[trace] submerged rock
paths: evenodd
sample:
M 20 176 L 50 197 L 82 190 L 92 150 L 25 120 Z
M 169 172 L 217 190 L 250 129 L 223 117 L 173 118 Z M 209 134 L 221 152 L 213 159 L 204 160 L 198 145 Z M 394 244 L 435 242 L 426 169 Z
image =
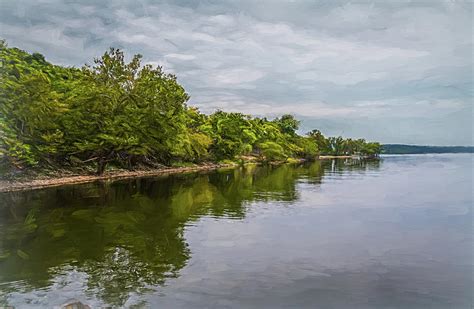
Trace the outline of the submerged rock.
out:
M 70 299 L 72 300 L 68 300 L 67 302 L 63 304 L 59 307 L 57 308 L 64 309 L 91 309 L 91 307 L 75 299 Z

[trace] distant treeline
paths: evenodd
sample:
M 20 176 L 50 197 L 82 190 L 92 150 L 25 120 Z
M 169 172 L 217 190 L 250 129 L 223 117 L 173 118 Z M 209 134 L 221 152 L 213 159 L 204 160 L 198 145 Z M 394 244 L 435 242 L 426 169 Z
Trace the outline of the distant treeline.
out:
M 30 166 L 59 167 L 96 166 L 98 175 L 103 173 L 108 163 L 125 168 L 178 164 L 184 162 L 193 162 L 233 160 L 252 155 L 262 161 L 281 161 L 292 157 L 312 159 L 321 154 L 357 154 L 375 156 L 381 151 L 380 143 L 369 143 L 362 139 L 355 140 L 338 137 L 325 137 L 316 129 L 304 136 L 297 134 L 300 122 L 291 115 L 284 115 L 272 120 L 242 114 L 219 111 L 207 116 L 186 104 L 189 97 L 174 75 L 164 73 L 162 68 L 149 65 L 141 65 L 141 55 L 135 55 L 130 62 L 125 62 L 123 51 L 111 48 L 100 58 L 94 60 L 93 65 L 80 68 L 66 67 L 51 64 L 39 53 L 30 54 L 17 48 L 9 48 L 4 41 L 0 41 L 0 158 L 4 165 L 21 168 Z
M 383 144 L 382 147 L 382 153 L 387 154 L 410 154 L 445 153 L 474 153 L 474 146 L 424 146 L 414 145 L 392 144 Z

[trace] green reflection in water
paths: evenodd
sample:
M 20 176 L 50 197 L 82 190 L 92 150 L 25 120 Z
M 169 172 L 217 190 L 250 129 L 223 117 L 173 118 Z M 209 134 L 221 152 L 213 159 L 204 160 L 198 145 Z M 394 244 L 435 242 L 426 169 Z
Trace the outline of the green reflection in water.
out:
M 0 288 L 5 306 L 8 294 L 14 291 L 21 292 L 50 288 L 58 275 L 68 273 L 73 269 L 87 275 L 81 279 L 87 293 L 96 297 L 108 304 L 118 306 L 124 305 L 131 293 L 145 293 L 149 287 L 160 287 L 167 278 L 176 277 L 189 259 L 191 252 L 183 236 L 184 227 L 203 216 L 223 217 L 240 219 L 245 216 L 245 205 L 253 201 L 278 201 L 291 202 L 298 198 L 296 182 L 302 180 L 317 185 L 322 181 L 325 172 L 335 172 L 345 169 L 365 170 L 378 167 L 377 161 L 368 163 L 362 161 L 331 162 L 261 167 L 251 166 L 213 172 L 155 178 L 149 178 L 61 187 L 41 190 L 0 194 Z

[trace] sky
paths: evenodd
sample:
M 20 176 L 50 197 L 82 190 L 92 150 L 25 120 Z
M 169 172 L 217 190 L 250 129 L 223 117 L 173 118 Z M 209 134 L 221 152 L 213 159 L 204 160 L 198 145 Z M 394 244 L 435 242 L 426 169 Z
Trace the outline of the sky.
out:
M 191 0 L 159 1 L 143 0 L 119 1 L 0 0 L 0 35 L 8 44 L 32 52 L 40 52 L 52 63 L 79 67 L 102 55 L 110 47 L 122 48 L 128 55 L 143 54 L 143 62 L 161 66 L 168 72 L 175 74 L 191 97 L 189 103 L 207 113 L 220 109 L 272 118 L 288 112 L 302 120 L 301 133 L 317 128 L 327 135 L 340 135 L 389 143 L 441 145 L 473 145 L 473 4 L 469 1 L 303 1 Z

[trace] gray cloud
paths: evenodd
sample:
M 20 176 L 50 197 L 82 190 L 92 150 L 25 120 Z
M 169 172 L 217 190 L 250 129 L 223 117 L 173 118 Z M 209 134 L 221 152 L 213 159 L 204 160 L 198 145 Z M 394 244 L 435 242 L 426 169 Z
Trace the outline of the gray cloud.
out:
M 328 134 L 343 134 L 347 136 L 361 136 L 386 142 L 400 142 L 430 144 L 472 144 L 472 88 L 473 84 L 472 41 L 472 7 L 470 3 L 458 1 L 386 1 L 382 2 L 308 1 L 112 1 L 101 3 L 97 1 L 5 1 L 0 1 L 0 35 L 12 46 L 43 53 L 51 62 L 79 66 L 100 55 L 110 46 L 122 48 L 130 54 L 142 53 L 145 62 L 162 65 L 166 70 L 176 74 L 191 96 L 190 104 L 198 106 L 207 113 L 219 108 L 269 117 L 289 112 L 303 118 L 302 131 L 315 127 Z

